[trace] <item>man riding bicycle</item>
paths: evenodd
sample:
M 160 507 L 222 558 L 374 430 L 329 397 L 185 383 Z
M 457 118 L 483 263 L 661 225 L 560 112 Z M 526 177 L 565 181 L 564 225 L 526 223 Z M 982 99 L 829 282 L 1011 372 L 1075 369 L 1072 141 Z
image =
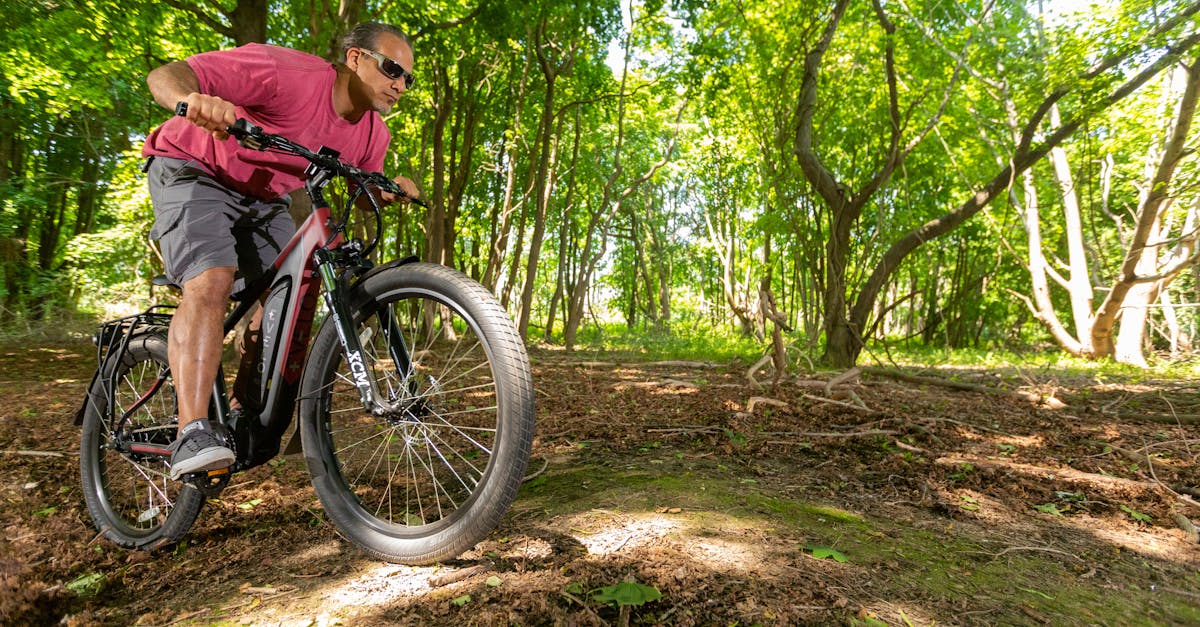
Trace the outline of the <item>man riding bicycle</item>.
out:
M 299 157 L 273 154 L 242 147 L 224 131 L 239 117 L 305 145 L 324 146 L 340 151 L 342 161 L 368 171 L 381 171 L 391 136 L 382 118 L 412 84 L 413 48 L 406 34 L 391 25 L 369 22 L 354 27 L 342 41 L 342 63 L 332 63 L 292 49 L 252 43 L 230 50 L 204 53 L 154 69 L 146 81 L 157 103 L 174 111 L 178 103 L 187 103 L 186 118 L 172 118 L 149 135 L 143 149 L 156 221 L 150 235 L 159 241 L 169 280 L 182 287 L 182 297 L 170 326 L 168 356 L 177 396 L 179 433 L 172 444 L 171 477 L 228 467 L 236 458 L 207 420 L 213 382 L 218 372 L 224 334 L 222 323 L 230 295 L 263 273 L 296 229 L 288 210 L 289 192 L 302 186 L 307 162 Z M 243 358 L 233 390 L 233 412 L 256 412 L 256 390 L 245 382 L 254 379 L 254 360 Z M 242 350 L 252 355 L 256 348 L 261 311 L 251 321 Z M 398 176 L 394 179 L 409 198 L 420 195 L 413 181 Z

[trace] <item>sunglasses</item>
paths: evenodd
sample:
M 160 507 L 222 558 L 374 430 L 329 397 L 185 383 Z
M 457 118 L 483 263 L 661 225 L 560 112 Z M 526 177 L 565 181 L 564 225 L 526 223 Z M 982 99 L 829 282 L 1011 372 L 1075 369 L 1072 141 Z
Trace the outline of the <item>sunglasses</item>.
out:
M 403 68 L 399 63 L 392 59 L 377 52 L 365 49 L 360 49 L 361 52 L 375 58 L 378 62 L 379 70 L 387 77 L 393 80 L 398 80 L 403 79 L 405 82 L 406 89 L 411 88 L 414 82 L 414 76 Z

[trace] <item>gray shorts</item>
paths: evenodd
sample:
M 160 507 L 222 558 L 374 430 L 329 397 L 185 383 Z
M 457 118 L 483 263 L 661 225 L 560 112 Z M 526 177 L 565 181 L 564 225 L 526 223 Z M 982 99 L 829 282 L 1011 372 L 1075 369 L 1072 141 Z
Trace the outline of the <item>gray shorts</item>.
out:
M 151 236 L 159 241 L 165 264 L 165 273 L 172 282 L 181 285 L 206 270 L 219 267 L 237 267 L 235 292 L 263 274 L 295 231 L 295 225 L 288 211 L 289 198 L 285 196 L 267 202 L 229 189 L 216 181 L 208 170 L 196 162 L 163 157 L 152 157 L 147 168 L 149 189 L 156 216 Z

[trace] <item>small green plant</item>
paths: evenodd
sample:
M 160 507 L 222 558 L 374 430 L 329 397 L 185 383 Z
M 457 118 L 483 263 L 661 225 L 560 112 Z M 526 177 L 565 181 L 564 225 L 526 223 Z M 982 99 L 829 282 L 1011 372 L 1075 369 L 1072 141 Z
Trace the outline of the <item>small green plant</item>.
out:
M 746 438 L 744 434 L 733 431 L 727 428 L 722 428 L 724 433 L 735 446 L 744 446 L 746 443 Z
M 952 481 L 962 481 L 969 475 L 975 471 L 975 467 L 969 463 L 964 463 L 959 465 L 959 471 L 948 475 L 948 479 Z
M 632 607 L 641 606 L 649 602 L 656 601 L 662 597 L 661 593 L 656 587 L 643 585 L 635 581 L 624 581 L 615 585 L 600 588 L 592 592 L 592 598 L 596 601 L 603 603 L 615 603 L 619 609 L 618 625 L 628 626 Z
M 1129 515 L 1135 521 L 1148 524 L 1152 523 L 1153 519 L 1151 516 L 1137 511 L 1125 505 L 1121 505 L 1120 509 Z
M 262 498 L 254 498 L 249 501 L 238 504 L 236 508 L 247 511 L 252 509 L 262 503 Z
M 450 602 L 451 604 L 458 607 L 462 607 L 466 604 L 472 601 L 471 595 L 468 594 L 453 598 Z
M 1035 505 L 1034 508 L 1041 512 L 1057 516 L 1063 516 L 1063 512 L 1059 510 L 1056 504 L 1052 503 L 1044 503 L 1046 504 Z
M 67 589 L 80 597 L 92 597 L 97 595 L 102 589 L 105 583 L 105 575 L 102 573 L 90 573 L 81 576 L 66 584 Z
M 812 544 L 805 544 L 804 549 L 812 554 L 816 559 L 832 559 L 840 563 L 845 563 L 849 561 L 847 556 L 843 553 L 831 547 Z

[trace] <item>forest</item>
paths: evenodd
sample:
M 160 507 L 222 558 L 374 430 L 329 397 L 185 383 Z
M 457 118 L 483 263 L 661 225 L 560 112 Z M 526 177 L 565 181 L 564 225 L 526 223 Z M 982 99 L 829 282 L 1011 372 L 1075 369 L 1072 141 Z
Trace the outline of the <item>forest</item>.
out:
M 19 0 L 0 15 L 0 313 L 5 329 L 29 328 L 72 312 L 98 316 L 144 306 L 162 262 L 148 235 L 153 218 L 138 157 L 143 137 L 170 114 L 153 103 L 143 80 L 151 68 L 201 52 L 258 41 L 292 47 L 336 60 L 339 36 L 360 20 L 385 20 L 409 32 L 415 44 L 417 83 L 387 119 L 394 136 L 386 170 L 415 179 L 433 208 L 393 207 L 385 222 L 383 257 L 416 255 L 463 270 L 497 293 L 527 339 L 574 349 L 591 330 L 732 335 L 755 340 L 778 365 L 806 360 L 845 369 L 879 346 L 1051 348 L 1081 357 L 1140 365 L 1190 358 L 1196 333 L 1198 206 L 1193 120 L 1200 91 L 1199 3 L 1129 0 L 1121 2 L 1017 1 L 726 2 L 598 0 L 579 2 L 379 2 Z
M 1200 404 L 1194 366 L 1200 345 L 1200 128 L 1200 0 L 434 0 L 6 0 L 0 15 L 0 569 L 0 623 L 87 625 L 389 625 L 1200 624 Z M 384 172 L 414 179 L 431 208 L 394 204 L 384 210 L 378 261 L 415 256 L 465 272 L 497 295 L 525 340 L 532 365 L 537 430 L 515 502 L 485 541 L 439 565 L 384 564 L 339 537 L 301 456 L 282 454 L 237 475 L 219 495 L 194 502 L 202 515 L 181 541 L 149 551 L 121 549 L 92 524 L 75 415 L 96 371 L 95 324 L 175 297 L 150 283 L 163 269 L 140 152 L 145 137 L 172 114 L 152 101 L 145 75 L 163 64 L 255 41 L 286 46 L 338 61 L 340 36 L 361 21 L 391 22 L 412 37 L 415 81 L 386 119 L 393 137 Z

